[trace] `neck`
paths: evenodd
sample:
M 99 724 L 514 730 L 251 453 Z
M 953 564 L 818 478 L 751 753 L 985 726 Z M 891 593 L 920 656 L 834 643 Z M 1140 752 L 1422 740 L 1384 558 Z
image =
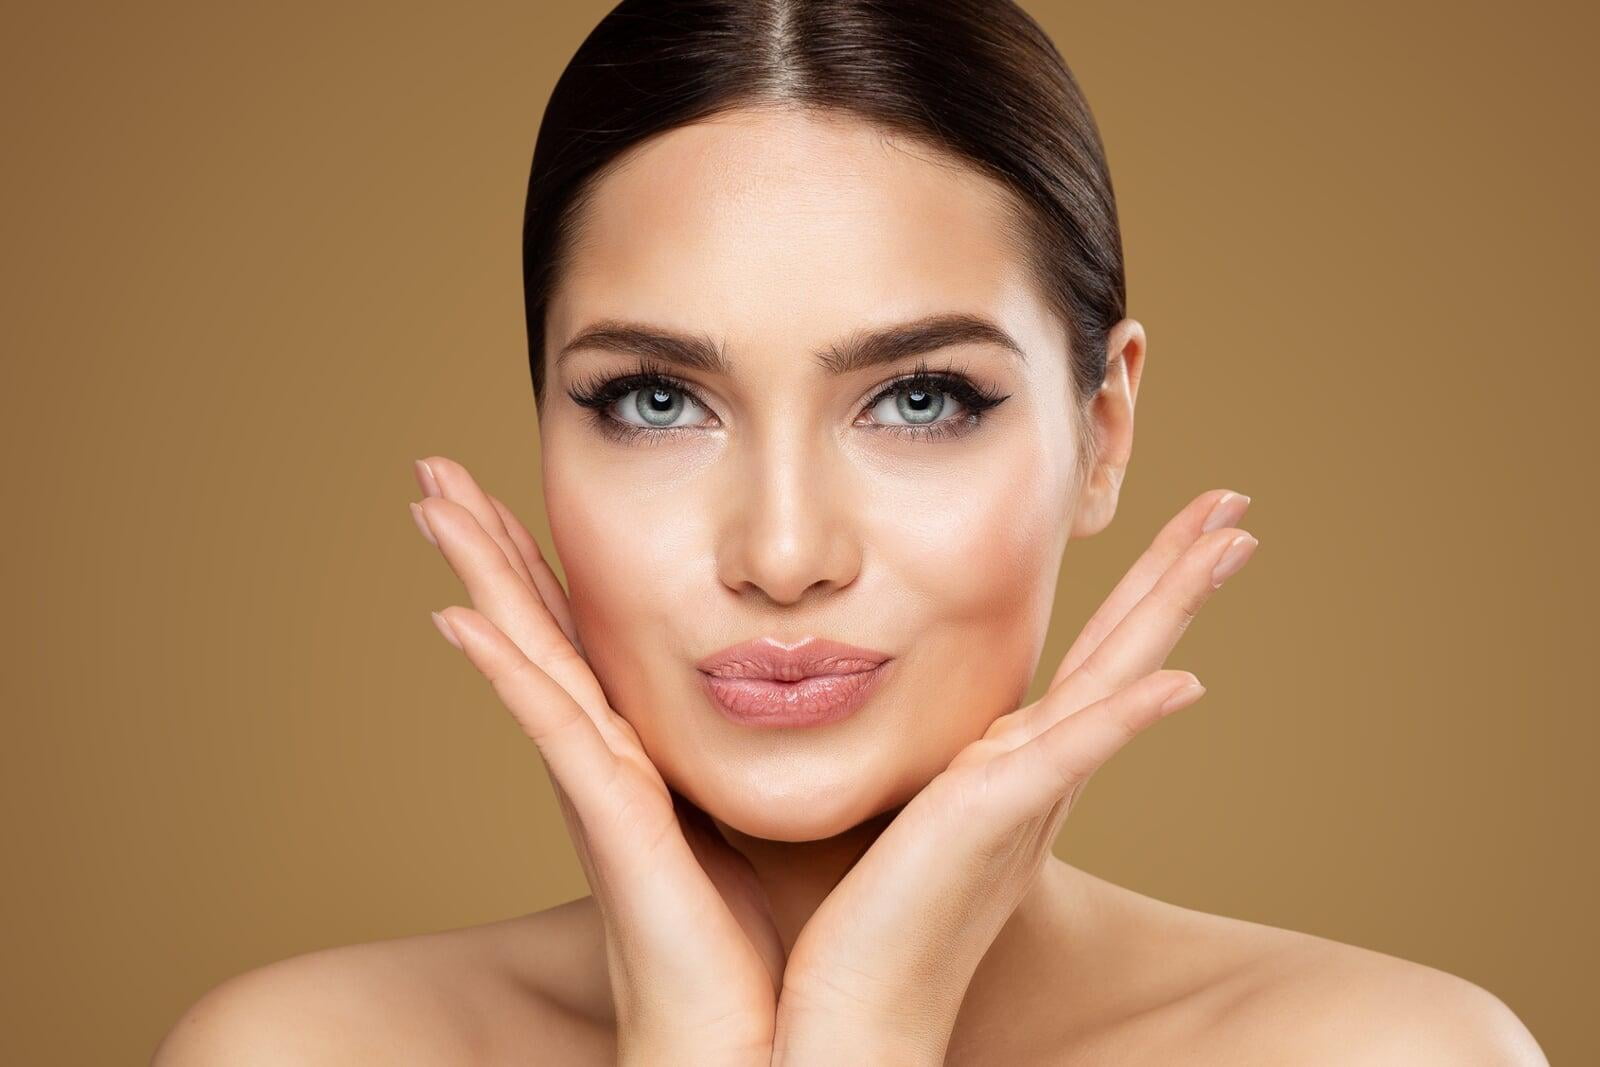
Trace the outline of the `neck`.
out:
M 749 836 L 713 817 L 713 821 L 727 842 L 750 862 L 766 896 L 786 954 L 791 950 L 804 924 L 899 812 L 897 808 L 871 818 L 835 836 L 820 840 L 796 842 L 775 841 Z

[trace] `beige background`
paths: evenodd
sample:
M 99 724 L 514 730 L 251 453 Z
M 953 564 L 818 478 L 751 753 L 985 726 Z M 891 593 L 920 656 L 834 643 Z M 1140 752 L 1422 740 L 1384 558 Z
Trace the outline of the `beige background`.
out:
M 412 457 L 438 450 L 463 460 L 546 536 L 520 305 L 518 231 L 527 166 L 542 105 L 558 72 L 606 4 L 9 4 L 0 50 L 4 97 L 3 246 L 5 646 L 0 1060 L 13 1064 L 142 1062 L 184 1005 L 227 975 L 307 949 L 493 920 L 586 893 L 536 753 L 426 616 L 461 594 L 408 518 Z M 1173 657 L 1211 687 L 1203 705 L 1151 732 L 1100 773 L 1057 845 L 1060 855 L 1109 879 L 1182 904 L 1355 942 L 1461 974 L 1503 997 L 1560 1064 L 1596 1061 L 1593 655 L 1597 233 L 1592 4 L 1029 3 L 1079 75 L 1102 125 L 1124 220 L 1132 309 L 1152 345 L 1123 510 L 1104 536 L 1071 547 L 1041 684 L 1081 623 L 1167 515 L 1196 493 L 1219 484 L 1252 493 L 1257 559 L 1205 612 Z

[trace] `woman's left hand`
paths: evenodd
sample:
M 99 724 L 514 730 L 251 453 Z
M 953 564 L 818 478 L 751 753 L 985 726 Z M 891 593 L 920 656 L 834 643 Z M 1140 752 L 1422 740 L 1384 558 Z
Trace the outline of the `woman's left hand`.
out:
M 1184 630 L 1221 582 L 1248 559 L 1258 541 L 1235 527 L 1250 498 L 1214 489 L 1198 497 L 1169 522 L 1087 623 L 1040 700 L 1003 716 L 909 801 L 806 923 L 789 955 L 779 1004 L 773 1064 L 824 1062 L 942 1063 L 960 1004 L 977 966 L 1038 875 L 1066 815 L 1093 773 L 1132 738 L 1166 715 L 1193 703 L 1205 690 L 1191 672 L 1160 669 Z

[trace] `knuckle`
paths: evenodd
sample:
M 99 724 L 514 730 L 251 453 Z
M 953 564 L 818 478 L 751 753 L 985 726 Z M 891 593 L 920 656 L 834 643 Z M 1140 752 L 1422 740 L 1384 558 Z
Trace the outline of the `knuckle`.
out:
M 1144 729 L 1138 712 L 1140 705 L 1119 707 L 1116 712 L 1110 716 L 1110 725 L 1115 735 L 1115 739 L 1119 748 L 1129 743 Z
M 1191 583 L 1180 586 L 1170 582 L 1152 594 L 1163 607 L 1165 612 L 1173 621 L 1180 633 L 1194 621 L 1205 602 L 1210 591 L 1208 583 Z
M 1103 693 L 1108 691 L 1109 685 L 1096 656 L 1092 655 L 1080 665 L 1075 673 L 1079 675 L 1088 682 L 1088 690 L 1092 693 Z
M 1079 788 L 1082 778 L 1074 766 L 1062 763 L 1053 763 L 1052 768 L 1052 782 L 1054 794 L 1058 797 L 1069 796 Z
M 513 663 L 490 677 L 497 689 L 507 690 L 507 697 L 517 692 L 531 690 L 536 691 L 542 687 L 543 672 L 533 663 L 524 656 L 519 655 Z

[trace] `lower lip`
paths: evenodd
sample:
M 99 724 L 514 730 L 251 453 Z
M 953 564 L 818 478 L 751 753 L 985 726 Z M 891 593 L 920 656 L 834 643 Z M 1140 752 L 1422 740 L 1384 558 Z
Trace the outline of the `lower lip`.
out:
M 795 682 L 762 679 L 717 677 L 700 673 L 702 682 L 720 711 L 728 718 L 740 724 L 774 727 L 817 726 L 842 720 L 860 709 L 875 688 L 885 670 L 888 661 L 869 670 L 845 674 L 811 676 Z

